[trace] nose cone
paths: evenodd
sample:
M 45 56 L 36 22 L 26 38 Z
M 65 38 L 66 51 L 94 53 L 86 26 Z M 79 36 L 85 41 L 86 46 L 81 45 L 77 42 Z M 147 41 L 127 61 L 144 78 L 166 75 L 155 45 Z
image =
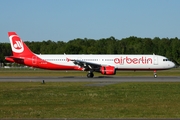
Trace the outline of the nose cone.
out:
M 175 63 L 171 62 L 170 62 L 169 66 L 170 68 L 174 68 L 175 67 Z

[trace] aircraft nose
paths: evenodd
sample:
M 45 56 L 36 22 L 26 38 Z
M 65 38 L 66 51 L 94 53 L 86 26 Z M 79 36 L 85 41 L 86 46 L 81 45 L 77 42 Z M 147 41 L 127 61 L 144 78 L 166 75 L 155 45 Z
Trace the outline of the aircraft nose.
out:
M 173 62 L 171 62 L 170 65 L 171 68 L 175 67 L 175 63 Z

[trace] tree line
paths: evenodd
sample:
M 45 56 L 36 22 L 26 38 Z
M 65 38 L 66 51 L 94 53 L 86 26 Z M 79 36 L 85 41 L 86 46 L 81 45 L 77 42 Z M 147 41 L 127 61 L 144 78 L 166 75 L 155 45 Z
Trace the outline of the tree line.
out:
M 32 41 L 32 42 L 27 41 L 25 42 L 27 45 L 34 53 L 39 54 L 65 54 L 63 53 L 70 54 L 152 54 L 156 54 L 160 55 L 165 56 L 169 59 L 174 62 L 178 65 L 180 64 L 180 41 L 177 37 L 175 38 L 162 38 L 156 37 L 152 39 L 153 38 L 141 38 L 133 36 L 119 40 L 111 36 L 112 37 L 106 38 L 104 38 L 97 40 L 85 38 L 84 39 L 78 38 L 67 42 L 59 41 L 55 42 L 51 40 L 50 40 L 39 42 Z M 1 64 L 6 62 L 4 58 L 5 56 L 9 56 L 12 55 L 11 46 L 10 48 L 10 43 L 0 43 L 0 60 Z

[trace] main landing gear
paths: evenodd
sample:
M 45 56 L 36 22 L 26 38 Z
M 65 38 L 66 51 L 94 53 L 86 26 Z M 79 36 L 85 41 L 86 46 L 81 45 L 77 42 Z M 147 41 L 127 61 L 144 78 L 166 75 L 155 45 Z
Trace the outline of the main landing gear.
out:
M 87 75 L 88 78 L 93 78 L 94 76 L 93 72 L 89 71 Z
M 154 78 L 157 78 L 157 74 L 155 69 L 154 72 Z

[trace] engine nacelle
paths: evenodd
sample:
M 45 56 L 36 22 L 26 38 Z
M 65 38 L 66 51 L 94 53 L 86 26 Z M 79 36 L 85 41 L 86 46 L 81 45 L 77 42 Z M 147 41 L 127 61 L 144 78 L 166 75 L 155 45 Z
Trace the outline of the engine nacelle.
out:
M 116 70 L 115 67 L 111 66 L 102 66 L 100 69 L 101 74 L 106 75 L 115 75 L 116 74 Z

